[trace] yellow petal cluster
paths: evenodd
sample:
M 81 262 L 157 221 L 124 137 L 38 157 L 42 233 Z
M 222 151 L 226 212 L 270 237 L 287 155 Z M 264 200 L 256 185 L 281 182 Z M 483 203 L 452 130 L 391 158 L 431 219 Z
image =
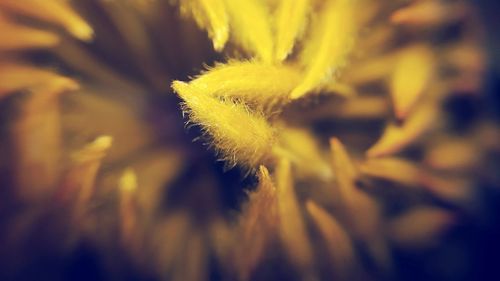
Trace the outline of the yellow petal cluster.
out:
M 261 115 L 255 113 L 251 113 L 247 107 L 243 104 L 221 101 L 216 98 L 205 95 L 200 88 L 181 82 L 173 82 L 173 89 L 184 99 L 186 108 L 190 114 L 190 118 L 193 122 L 201 125 L 206 132 L 212 139 L 214 146 L 219 149 L 224 153 L 224 158 L 232 165 L 239 163 L 253 167 L 262 163 L 269 155 L 274 139 L 274 130 Z
M 6 191 L 23 212 L 6 222 L 12 248 L 7 252 L 17 253 L 27 227 L 38 235 L 38 226 L 48 221 L 49 242 L 62 237 L 57 253 L 72 253 L 82 240 L 96 248 L 104 263 L 119 273 L 124 264 L 156 278 L 187 281 L 207 281 L 214 270 L 225 280 L 306 280 L 392 280 L 394 271 L 393 249 L 414 250 L 436 246 L 441 236 L 461 218 L 456 213 L 474 214 L 474 181 L 482 174 L 485 150 L 499 149 L 497 143 L 474 136 L 479 132 L 496 140 L 494 125 L 471 129 L 454 134 L 453 118 L 443 111 L 443 104 L 460 92 L 469 99 L 479 98 L 485 61 L 464 1 L 429 0 L 398 2 L 371 0 L 136 0 L 132 1 L 0 0 L 0 105 L 9 111 L 1 114 L 0 152 L 7 152 L 0 162 L 0 182 L 10 185 Z M 451 26 L 461 26 L 467 31 L 444 44 L 432 36 Z M 190 143 L 194 130 L 195 138 L 210 149 Z M 224 165 L 215 164 L 214 152 Z M 21 246 L 32 257 L 32 248 Z

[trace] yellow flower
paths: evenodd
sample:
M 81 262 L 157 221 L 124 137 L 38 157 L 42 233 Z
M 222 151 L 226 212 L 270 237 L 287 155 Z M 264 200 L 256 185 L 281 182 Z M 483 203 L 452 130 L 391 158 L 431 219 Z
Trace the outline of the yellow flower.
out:
M 454 119 L 442 107 L 460 91 L 478 99 L 485 62 L 473 14 L 466 1 L 423 0 L 417 1 L 341 0 L 86 0 L 0 0 L 0 105 L 8 110 L 2 115 L 1 184 L 5 183 L 5 216 L 7 255 L 12 255 L 5 275 L 12 279 L 71 279 L 71 258 L 89 250 L 102 276 L 88 278 L 126 280 L 129 276 L 170 280 L 209 280 L 213 274 L 224 280 L 379 280 L 405 278 L 394 253 L 401 250 L 409 254 L 434 247 L 439 238 L 477 204 L 474 192 L 484 153 L 498 145 L 485 143 L 479 135 L 499 133 L 497 128 L 485 122 L 459 134 L 453 128 Z M 50 256 L 47 270 L 40 273 L 27 269 Z M 450 35 L 445 29 L 458 24 L 465 30 Z

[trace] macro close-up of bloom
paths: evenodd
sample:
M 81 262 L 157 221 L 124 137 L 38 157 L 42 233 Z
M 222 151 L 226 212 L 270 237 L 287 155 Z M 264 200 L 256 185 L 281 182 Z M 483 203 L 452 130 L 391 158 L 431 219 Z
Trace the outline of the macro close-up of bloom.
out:
M 7 0 L 0 0 L 0 280 L 111 280 L 234 281 L 269 280 L 300 281 L 341 280 L 500 280 L 500 79 L 500 36 L 494 36 L 500 24 L 497 4 L 484 0 Z

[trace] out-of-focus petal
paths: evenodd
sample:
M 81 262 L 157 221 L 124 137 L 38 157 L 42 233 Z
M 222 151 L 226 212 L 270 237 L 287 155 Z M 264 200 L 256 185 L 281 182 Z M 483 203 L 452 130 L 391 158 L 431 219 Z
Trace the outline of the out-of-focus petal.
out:
M 356 264 L 356 256 L 352 242 L 347 232 L 343 228 L 338 221 L 325 210 L 312 201 L 309 200 L 306 204 L 306 207 L 315 224 L 319 230 L 325 241 L 331 258 L 331 262 L 333 266 L 333 271 L 339 280 L 346 280 L 354 271 Z
M 181 0 L 181 12 L 192 16 L 200 27 L 206 30 L 213 42 L 214 49 L 218 51 L 222 51 L 229 37 L 229 20 L 227 12 L 226 5 L 224 0 Z
M 0 51 L 31 49 L 42 48 L 49 48 L 55 46 L 60 42 L 60 38 L 56 33 L 12 23 L 1 17 L 0 18 L 0 33 L 3 37 L 0 41 Z
M 282 129 L 280 132 L 280 137 L 279 142 L 280 146 L 274 149 L 276 153 L 290 160 L 290 161 L 297 169 L 296 177 L 315 177 L 326 181 L 332 177 L 331 167 L 326 163 L 319 145 L 311 133 L 306 130 L 288 127 Z
M 422 249 L 428 246 L 432 246 L 443 233 L 450 228 L 456 219 L 454 215 L 445 210 L 434 207 L 421 207 L 410 211 L 392 220 L 388 226 L 388 233 L 393 242 L 397 244 L 398 246 L 411 249 Z
M 342 143 L 337 138 L 330 139 L 334 173 L 337 183 L 334 189 L 334 196 L 338 196 L 345 216 L 346 216 L 346 222 L 353 231 L 366 239 L 370 239 L 370 236 L 377 230 L 377 226 L 379 222 L 379 216 L 378 207 L 373 198 L 361 191 L 355 184 L 355 180 L 358 174 L 358 172 Z
M 437 26 L 458 20 L 465 15 L 466 7 L 461 3 L 446 3 L 446 1 L 426 0 L 418 0 L 407 6 L 402 8 L 393 13 L 390 19 L 392 23 L 400 25 L 405 25 L 421 27 L 433 26 Z
M 357 96 L 347 98 L 333 97 L 328 101 L 318 106 L 313 110 L 305 112 L 301 112 L 302 114 L 300 117 L 301 120 L 309 120 L 313 121 L 318 120 L 325 120 L 329 118 L 340 120 L 348 120 L 352 119 L 357 120 L 382 120 L 388 117 L 391 112 L 390 107 L 390 102 L 387 98 L 378 96 L 359 95 Z
M 68 1 L 62 0 L 52 0 L 48 1 L 44 0 L 25 0 L 21 1 L 15 0 L 2 0 L 0 3 L 0 7 L 13 12 L 32 17 L 49 22 L 63 26 L 67 31 L 80 40 L 87 41 L 91 40 L 93 35 L 93 30 L 91 26 L 77 14 L 69 4 Z
M 13 92 L 23 90 L 28 90 L 33 87 L 40 86 L 44 84 L 55 84 L 62 83 L 67 84 L 68 88 L 78 89 L 78 84 L 70 79 L 59 75 L 50 71 L 21 63 L 9 61 L 0 61 L 0 97 L 1 97 Z
M 230 224 L 221 218 L 216 218 L 211 224 L 208 230 L 209 240 L 214 250 L 215 255 L 217 260 L 222 264 L 229 264 L 233 265 L 238 262 L 236 262 L 234 257 L 234 253 L 238 251 L 234 248 L 236 240 L 237 242 L 238 234 Z M 240 276 L 246 275 L 240 271 Z
M 421 104 L 412 115 L 405 120 L 403 124 L 399 125 L 392 123 L 388 125 L 380 139 L 366 152 L 369 157 L 377 157 L 390 155 L 399 152 L 414 142 L 423 134 L 433 126 L 437 124 L 435 123 L 437 111 L 436 105 L 432 104 Z
M 137 176 L 134 170 L 128 167 L 123 173 L 118 183 L 119 191 L 119 209 L 121 244 L 129 251 L 130 255 L 137 258 L 141 249 L 141 238 L 139 233 L 140 225 L 138 225 L 138 212 L 136 196 L 136 192 L 138 188 L 138 183 Z
M 71 110 L 64 110 L 62 122 L 64 131 L 66 136 L 72 136 L 71 149 L 77 149 L 85 144 L 87 140 L 101 134 L 107 134 L 120 141 L 115 142 L 106 159 L 107 162 L 115 163 L 124 159 L 128 159 L 134 151 L 145 149 L 154 142 L 154 133 L 152 128 L 144 116 L 145 116 L 143 100 L 137 100 L 137 96 L 131 96 L 126 92 L 119 91 L 114 88 L 107 89 L 99 88 L 85 88 L 80 91 L 72 95 L 67 95 L 64 100 L 71 104 Z M 108 190 L 116 190 L 117 175 L 107 186 Z M 136 172 L 140 172 L 140 167 L 134 167 Z M 115 124 L 126 124 L 126 126 L 118 126 Z
M 313 263 L 313 256 L 309 237 L 307 233 L 305 224 L 295 190 L 293 177 L 290 162 L 282 159 L 277 167 L 276 176 L 278 199 L 280 226 L 280 236 L 284 246 L 292 262 L 304 272 L 309 272 Z
M 326 86 L 322 90 L 327 93 L 332 93 L 337 94 L 344 97 L 350 98 L 355 97 L 356 93 L 355 89 L 351 86 L 350 85 L 338 82 L 330 82 L 326 84 Z
M 244 209 L 240 219 L 241 232 L 238 236 L 237 256 L 236 254 L 238 276 L 243 280 L 249 280 L 251 274 L 259 263 L 263 258 L 267 248 L 272 240 L 276 238 L 277 232 L 277 227 L 279 222 L 278 215 L 277 194 L 276 189 L 267 169 L 261 165 L 259 172 L 259 185 L 256 192 L 250 194 L 250 197 L 247 205 Z
M 152 253 L 146 257 L 157 271 L 157 274 L 165 276 L 170 276 L 172 270 L 176 267 L 182 267 L 183 262 L 182 257 L 187 248 L 187 244 L 190 239 L 190 234 L 194 227 L 189 214 L 183 211 L 179 211 L 170 214 L 155 225 L 155 227 L 152 232 L 153 233 L 152 238 L 146 242 Z
M 400 54 L 391 78 L 390 91 L 394 105 L 395 114 L 400 119 L 406 118 L 418 100 L 424 93 L 433 75 L 434 69 L 434 57 L 431 49 L 426 46 L 413 46 L 405 50 Z
M 171 277 L 171 280 L 176 281 L 201 281 L 206 280 L 209 265 L 207 261 L 208 255 L 208 250 L 204 240 L 205 238 L 201 232 L 193 230 L 188 234 L 183 250 L 178 253 L 176 259 Z
M 49 81 L 31 88 L 27 97 L 19 106 L 19 115 L 14 121 L 10 129 L 14 160 L 14 175 L 17 195 L 23 200 L 34 202 L 48 198 L 52 193 L 59 178 L 61 167 L 61 153 L 62 149 L 59 98 L 61 94 L 74 89 L 76 83 L 68 79 L 64 80 Z
M 342 75 L 343 80 L 351 84 L 357 85 L 362 84 L 373 82 L 379 80 L 383 80 L 390 76 L 391 71 L 392 72 L 397 61 L 397 54 L 389 54 L 387 55 L 380 55 L 369 59 L 363 60 L 357 63 L 354 63 L 352 68 L 347 69 Z
M 477 144 L 465 140 L 455 139 L 445 139 L 436 143 L 427 151 L 423 162 L 433 169 L 450 171 L 461 172 L 472 172 L 477 169 L 481 161 L 482 153 Z
M 421 175 L 420 182 L 424 189 L 430 193 L 434 197 L 446 202 L 466 209 L 475 208 L 474 203 L 475 199 L 473 186 L 470 181 L 457 177 L 453 177 L 439 176 L 428 173 Z
M 401 184 L 405 185 L 412 186 L 418 185 L 421 171 L 416 165 L 406 160 L 398 158 L 372 158 L 367 160 L 360 165 L 360 170 L 362 174 L 378 178 L 395 182 Z
M 70 167 L 66 172 L 55 198 L 59 203 L 70 205 L 75 216 L 74 219 L 79 220 L 87 210 L 88 203 L 95 191 L 95 181 L 97 173 L 101 165 L 103 160 L 111 146 L 113 141 L 112 137 L 105 135 L 99 137 L 72 155 Z
M 379 205 L 375 200 L 366 193 L 358 188 L 355 183 L 358 173 L 357 169 L 351 159 L 341 142 L 335 138 L 330 139 L 334 175 L 336 178 L 336 185 L 334 185 L 332 196 L 337 196 L 338 203 L 341 213 L 341 221 L 355 238 L 363 242 L 372 256 L 376 258 L 379 266 L 382 271 L 392 266 L 386 242 L 383 237 L 381 231 L 381 218 Z

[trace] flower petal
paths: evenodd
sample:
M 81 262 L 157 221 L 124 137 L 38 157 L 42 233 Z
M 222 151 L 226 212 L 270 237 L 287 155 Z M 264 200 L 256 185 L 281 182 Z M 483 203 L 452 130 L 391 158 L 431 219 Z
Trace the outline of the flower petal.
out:
M 298 82 L 300 78 L 300 73 L 292 67 L 283 65 L 272 65 L 256 62 L 240 61 L 233 61 L 226 64 L 219 65 L 190 82 L 189 85 L 202 90 L 204 95 L 228 98 L 236 98 L 256 107 L 260 109 L 270 109 L 276 104 L 281 104 L 287 101 L 290 93 Z
M 420 207 L 404 214 L 390 222 L 388 229 L 390 237 L 398 246 L 413 249 L 421 249 L 424 247 L 429 246 L 437 242 L 436 240 L 445 230 L 449 229 L 455 220 L 455 217 L 450 212 L 434 207 Z
M 325 239 L 328 252 L 331 256 L 333 271 L 338 280 L 348 280 L 349 273 L 354 273 L 354 268 L 356 264 L 356 256 L 352 242 L 347 232 L 343 228 L 339 222 L 325 210 L 312 201 L 310 199 L 306 204 L 307 211 L 311 216 L 313 221 L 319 230 L 324 239 Z
M 213 42 L 214 49 L 218 51 L 222 51 L 229 37 L 229 21 L 225 1 L 223 0 L 181 0 L 181 11 L 184 13 L 190 13 L 200 27 L 206 30 Z
M 2 7 L 13 12 L 32 17 L 49 22 L 63 26 L 70 33 L 77 38 L 84 41 L 88 41 L 92 39 L 93 35 L 93 31 L 90 25 L 77 14 L 69 4 L 68 1 L 58 0 L 53 0 L 49 1 L 43 0 L 25 0 L 21 1 L 15 0 L 2 0 L 0 3 L 0 7 Z
M 323 84 L 326 79 L 331 77 L 335 71 L 342 66 L 345 62 L 347 55 L 351 50 L 356 32 L 356 24 L 354 10 L 355 4 L 349 0 L 330 0 L 326 2 L 319 20 L 313 27 L 314 32 L 308 42 L 302 55 L 301 60 L 306 66 L 306 71 L 305 76 L 301 83 L 295 88 L 291 95 L 291 99 L 297 99 L 309 92 L 316 89 Z
M 355 183 L 358 173 L 357 169 L 351 159 L 342 143 L 336 137 L 330 140 L 334 174 L 336 177 L 336 184 L 333 190 L 333 196 L 336 196 L 337 203 L 342 216 L 342 221 L 348 230 L 357 239 L 363 241 L 366 245 L 371 255 L 377 259 L 378 264 L 382 269 L 386 269 L 390 267 L 392 262 L 388 250 L 388 246 L 381 232 L 382 227 L 381 222 L 381 215 L 380 208 L 376 200 L 365 192 L 359 189 Z
M 280 223 L 280 237 L 292 262 L 297 266 L 306 271 L 310 269 L 312 265 L 313 259 L 312 251 L 310 241 L 306 231 L 305 224 L 295 190 L 290 162 L 287 160 L 281 159 L 277 167 L 276 176 L 277 186 Z
M 276 23 L 276 57 L 278 61 L 284 61 L 292 51 L 296 40 L 299 39 L 304 31 L 308 14 L 311 8 L 310 0 L 297 0 L 293 1 L 285 0 L 281 0 L 278 7 Z
M 49 48 L 55 46 L 61 41 L 57 34 L 51 32 L 20 25 L 8 21 L 0 17 L 0 34 L 2 34 L 2 40 L 0 40 L 0 51 L 25 49 L 42 48 Z
M 256 56 L 265 62 L 271 62 L 273 59 L 273 55 L 274 45 L 270 22 L 270 15 L 266 5 L 262 1 L 244 0 L 225 0 L 227 11 L 230 17 L 231 37 L 248 52 Z
M 274 152 L 290 160 L 290 161 L 297 169 L 295 176 L 299 178 L 305 178 L 309 177 L 316 178 L 327 181 L 332 178 L 332 173 L 331 168 L 327 161 L 323 158 L 324 155 L 320 149 L 320 146 L 312 133 L 307 130 L 297 128 L 287 127 L 280 130 L 279 140 L 280 148 L 275 147 Z
M 393 24 L 425 27 L 430 26 L 437 26 L 456 21 L 464 17 L 467 7 L 461 3 L 456 3 L 444 1 L 424 0 L 419 1 L 415 1 L 411 4 L 398 10 L 392 14 L 390 19 Z
M 401 126 L 394 123 L 389 124 L 386 128 L 381 138 L 366 152 L 369 157 L 377 157 L 389 155 L 400 151 L 415 141 L 428 130 L 435 125 L 436 115 L 437 114 L 435 105 L 431 104 L 422 104 L 416 110 Z
M 61 83 L 66 83 L 68 88 L 78 89 L 78 84 L 70 79 L 59 75 L 50 71 L 16 62 L 2 61 L 0 63 L 0 97 L 13 92 L 32 88 L 38 86 Z
M 267 247 L 272 239 L 275 238 L 278 223 L 277 194 L 276 189 L 267 169 L 262 165 L 259 170 L 259 184 L 256 191 L 249 194 L 250 197 L 247 205 L 242 213 L 240 221 L 240 228 L 241 232 L 238 238 L 239 242 L 237 260 L 237 266 L 241 280 L 248 280 L 251 274 L 258 264 L 264 257 Z
M 107 154 L 112 144 L 113 139 L 109 136 L 104 135 L 99 137 L 76 152 L 72 156 L 72 162 L 68 171 L 64 176 L 62 183 L 56 193 L 56 200 L 60 203 L 66 205 L 70 205 L 72 209 L 72 218 L 76 228 L 80 227 L 81 220 L 86 214 L 89 201 L 94 193 L 95 189 L 95 180 L 103 159 Z
M 221 101 L 216 98 L 208 96 L 202 93 L 198 87 L 194 87 L 179 81 L 174 81 L 172 85 L 173 88 L 185 102 L 186 109 L 189 113 L 191 121 L 201 125 L 208 135 L 212 138 L 215 147 L 220 150 L 230 165 L 241 164 L 250 168 L 256 167 L 264 161 L 269 154 L 274 138 L 274 134 L 273 130 L 268 123 L 261 115 L 250 113 L 244 105 L 227 101 Z
M 74 89 L 75 83 L 68 79 L 64 80 L 49 81 L 31 88 L 26 98 L 19 104 L 17 116 L 9 127 L 13 154 L 16 156 L 13 169 L 17 195 L 22 200 L 33 203 L 48 198 L 54 190 L 61 171 L 61 154 L 62 150 L 61 125 L 61 113 L 59 101 L 60 95 Z
M 391 95 L 393 100 L 396 117 L 400 119 L 405 119 L 417 101 L 424 93 L 433 75 L 435 58 L 430 48 L 426 46 L 414 46 L 402 52 L 399 57 L 392 75 L 390 89 Z
M 414 164 L 405 160 L 398 158 L 373 158 L 365 161 L 360 167 L 361 173 L 372 177 L 378 178 L 395 182 L 401 184 L 410 186 L 414 186 L 419 184 L 419 177 L 422 173 L 420 169 Z

